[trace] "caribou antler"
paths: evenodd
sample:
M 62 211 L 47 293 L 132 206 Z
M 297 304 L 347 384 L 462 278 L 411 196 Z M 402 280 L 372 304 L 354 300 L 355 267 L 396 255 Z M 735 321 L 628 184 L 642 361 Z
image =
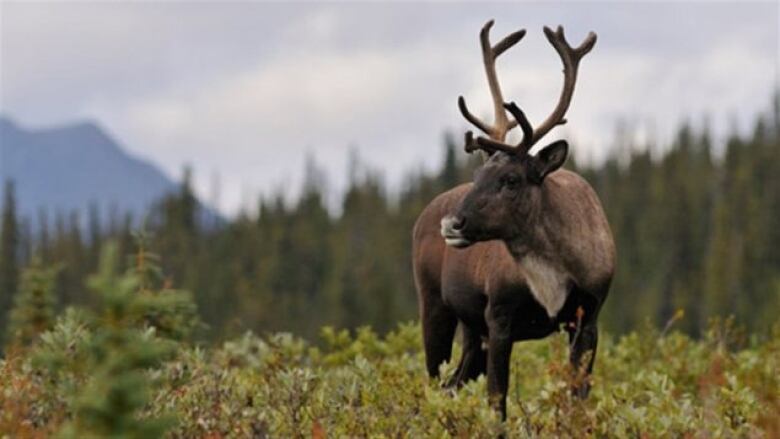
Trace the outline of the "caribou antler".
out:
M 483 137 L 479 137 L 473 142 L 470 130 L 466 135 L 466 151 L 469 152 L 475 148 L 481 149 L 490 153 L 500 150 L 510 154 L 517 154 L 521 152 L 527 152 L 530 147 L 526 145 L 533 139 L 534 131 L 522 110 L 513 102 L 503 105 L 503 108 L 509 111 L 513 116 L 515 120 L 515 125 L 519 125 L 523 133 L 523 139 L 516 147 L 493 139 Z
M 580 46 L 576 48 L 572 48 L 565 39 L 564 32 L 562 26 L 558 26 L 554 33 L 549 27 L 545 26 L 544 32 L 548 40 L 558 53 L 563 63 L 564 83 L 559 101 L 555 109 L 545 121 L 534 130 L 534 136 L 531 146 L 539 140 L 557 125 L 561 125 L 566 123 L 565 115 L 569 107 L 573 94 L 576 82 L 579 63 L 582 57 L 588 53 L 595 45 L 597 38 L 595 32 L 590 32 L 586 38 Z
M 505 139 L 507 132 L 517 125 L 517 121 L 510 121 L 504 110 L 504 102 L 496 71 L 495 64 L 497 57 L 520 41 L 527 32 L 523 29 L 506 36 L 493 47 L 490 42 L 489 34 L 494 21 L 490 20 L 482 28 L 480 34 L 480 40 L 485 70 L 494 106 L 494 122 L 492 126 L 470 113 L 462 95 L 458 100 L 458 106 L 463 116 L 471 123 L 495 141 L 501 142 Z M 473 141 L 473 134 L 466 133 L 466 150 L 470 151 L 482 148 Z
M 490 153 L 500 150 L 510 154 L 526 154 L 534 144 L 556 126 L 566 123 L 565 115 L 571 102 L 576 82 L 579 63 L 582 57 L 594 47 L 597 36 L 591 31 L 581 45 L 573 49 L 566 40 L 561 25 L 554 31 L 545 26 L 544 32 L 548 40 L 558 53 L 563 63 L 564 83 L 559 102 L 548 118 L 536 128 L 532 128 L 525 115 L 515 103 L 504 104 L 495 72 L 495 57 L 520 40 L 526 32 L 520 31 L 510 35 L 491 49 L 487 35 L 494 21 L 490 20 L 482 29 L 481 36 L 483 55 L 496 113 L 494 126 L 490 127 L 469 113 L 461 96 L 459 100 L 459 106 L 465 118 L 491 137 L 480 137 L 474 140 L 472 132 L 466 132 L 466 151 L 469 152 L 480 149 Z M 504 143 L 505 134 L 518 123 L 523 131 L 523 140 L 515 146 Z M 516 120 L 509 122 L 507 118 L 504 109 L 510 112 Z

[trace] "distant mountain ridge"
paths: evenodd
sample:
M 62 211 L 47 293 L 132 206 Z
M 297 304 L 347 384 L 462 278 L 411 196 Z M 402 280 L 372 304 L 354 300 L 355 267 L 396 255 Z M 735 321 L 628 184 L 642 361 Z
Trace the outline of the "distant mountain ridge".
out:
M 137 219 L 142 218 L 154 202 L 177 189 L 178 185 L 149 162 L 132 156 L 121 149 L 120 144 L 94 122 L 84 122 L 43 129 L 29 130 L 21 127 L 6 117 L 0 116 L 0 181 L 13 180 L 19 214 L 35 222 L 42 208 L 46 210 L 50 218 L 57 213 L 68 214 L 76 210 L 84 219 L 88 206 L 96 205 L 105 221 L 108 209 L 112 208 L 123 214 L 128 211 Z

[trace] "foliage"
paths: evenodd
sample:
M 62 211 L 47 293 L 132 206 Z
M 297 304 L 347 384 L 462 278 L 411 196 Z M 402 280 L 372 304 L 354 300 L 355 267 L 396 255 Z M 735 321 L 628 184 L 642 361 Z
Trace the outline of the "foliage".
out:
M 131 273 L 119 277 L 116 272 L 116 246 L 107 246 L 101 258 L 100 272 L 89 279 L 90 287 L 100 295 L 101 305 L 91 325 L 89 336 L 83 338 L 80 344 L 75 346 L 79 361 L 75 366 L 87 372 L 80 381 L 69 402 L 72 419 L 63 426 L 60 432 L 62 437 L 100 437 L 121 435 L 125 437 L 150 437 L 159 436 L 166 425 L 155 419 L 138 419 L 135 412 L 145 405 L 150 391 L 146 369 L 157 365 L 171 354 L 172 346 L 155 336 L 155 327 L 142 325 L 150 311 L 161 306 L 141 290 L 141 277 Z M 45 355 L 38 356 L 40 362 L 50 365 L 54 373 L 59 372 L 61 367 L 69 362 L 71 353 L 48 349 Z
M 149 250 L 149 243 L 150 239 L 146 231 L 142 230 L 134 233 L 136 245 L 136 251 L 132 256 L 128 275 L 137 280 L 136 292 L 139 297 L 137 299 L 144 309 L 141 317 L 145 325 L 154 328 L 159 336 L 179 341 L 188 339 L 194 332 L 203 327 L 198 314 L 196 305 L 190 292 L 172 288 L 170 280 L 166 279 L 160 264 L 160 257 Z
M 0 331 L 5 331 L 7 324 L 7 313 L 13 302 L 13 298 L 17 291 L 18 273 L 19 268 L 18 251 L 19 236 L 18 223 L 16 216 L 16 203 L 13 183 L 10 181 L 2 182 L 4 186 L 2 210 L 0 217 Z M 2 341 L 2 333 L 0 332 L 0 341 Z
M 322 331 L 323 344 L 319 348 L 286 333 L 259 337 L 250 333 L 215 348 L 186 347 L 164 363 L 139 361 L 148 368 L 143 378 L 157 382 L 146 400 L 133 400 L 133 407 L 143 407 L 138 424 L 171 416 L 176 419 L 166 437 L 494 437 L 502 431 L 510 437 L 771 437 L 780 430 L 777 420 L 780 360 L 780 325 L 768 339 L 746 341 L 729 321 L 713 321 L 703 340 L 696 341 L 679 332 L 663 333 L 649 328 L 617 338 L 602 336 L 591 397 L 584 401 L 572 398 L 569 391 L 571 372 L 568 366 L 566 336 L 560 335 L 547 340 L 517 344 L 512 358 L 508 419 L 503 425 L 488 407 L 484 377 L 455 392 L 441 388 L 441 382 L 430 382 L 425 371 L 418 326 L 406 323 L 382 338 L 366 327 L 354 334 L 327 328 Z M 0 409 L 0 431 L 33 436 L 85 424 L 85 417 L 103 413 L 99 402 L 107 390 L 96 386 L 113 367 L 115 379 L 131 368 L 108 361 L 94 378 L 74 375 L 42 373 L 28 357 L 0 363 Z M 67 316 L 47 336 L 46 349 L 96 358 L 92 346 L 106 343 L 106 335 L 95 329 L 84 332 L 84 324 L 74 325 Z M 86 379 L 86 390 L 62 388 L 63 381 Z M 50 397 L 61 394 L 78 396 L 53 404 Z M 150 343 L 150 335 L 136 333 L 135 342 Z M 442 366 L 445 375 L 455 370 L 453 362 Z M 125 380 L 113 381 L 116 388 L 130 383 Z
M 8 344 L 13 347 L 20 347 L 29 346 L 37 337 L 41 333 L 48 330 L 53 326 L 55 318 L 55 308 L 54 285 L 59 267 L 44 267 L 39 259 L 35 259 L 31 265 L 25 268 L 22 274 L 19 292 L 14 299 L 14 307 L 10 313 L 7 332 Z
M 95 311 L 70 309 L 59 318 L 54 328 L 40 335 L 29 352 L 12 351 L 4 367 L 9 370 L 15 366 L 24 372 L 24 380 L 9 372 L 10 382 L 28 386 L 38 400 L 30 401 L 24 396 L 10 393 L 10 388 L 5 389 L 3 404 L 19 406 L 5 420 L 9 431 L 28 434 L 23 425 L 41 434 L 57 432 L 60 437 L 114 437 L 137 438 L 158 437 L 172 424 L 165 413 L 141 417 L 138 413 L 148 405 L 155 384 L 161 383 L 151 372 L 170 359 L 181 341 L 188 338 L 193 328 L 199 325 L 196 309 L 188 293 L 171 290 L 168 286 L 159 287 L 161 273 L 156 265 L 156 256 L 146 251 L 144 235 L 139 233 L 135 264 L 124 274 L 118 274 L 117 245 L 109 244 L 103 249 L 98 273 L 90 277 L 88 284 L 96 294 L 97 304 Z M 31 418 L 25 424 L 15 424 L 22 412 Z M 37 280 L 33 271 L 25 276 L 25 280 Z
M 545 340 L 517 344 L 512 358 L 508 418 L 503 424 L 488 406 L 484 376 L 455 392 L 427 378 L 419 325 L 402 323 L 383 337 L 365 325 L 353 332 L 324 326 L 317 346 L 286 332 L 260 337 L 252 333 L 209 347 L 187 345 L 186 338 L 193 325 L 189 319 L 156 319 L 149 316 L 167 316 L 179 306 L 163 297 L 168 294 L 154 286 L 164 276 L 145 261 L 155 261 L 140 243 L 133 268 L 119 275 L 116 245 L 104 249 L 98 274 L 89 278 L 98 303 L 94 310 L 71 308 L 58 317 L 53 328 L 34 337 L 30 350 L 14 350 L 0 362 L 0 437 L 115 437 L 132 438 L 175 437 L 493 437 L 502 433 L 509 437 L 775 437 L 780 430 L 776 413 L 780 408 L 780 324 L 775 325 L 772 333 L 747 335 L 732 319 L 712 321 L 700 341 L 670 329 L 686 318 L 679 310 L 661 331 L 648 322 L 643 330 L 615 338 L 602 333 L 591 396 L 585 401 L 573 398 L 569 390 L 576 379 L 568 362 L 567 337 L 562 333 Z M 456 345 L 453 361 L 442 366 L 442 377 L 453 373 L 460 352 Z

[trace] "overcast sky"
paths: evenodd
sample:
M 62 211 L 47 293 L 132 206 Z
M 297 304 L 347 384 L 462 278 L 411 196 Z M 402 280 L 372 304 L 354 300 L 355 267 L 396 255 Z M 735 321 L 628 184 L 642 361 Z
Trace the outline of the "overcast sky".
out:
M 452 130 L 460 140 L 466 125 L 457 110 L 456 97 L 463 93 L 475 113 L 489 115 L 490 101 L 480 60 L 477 32 L 485 21 L 494 17 L 493 41 L 518 28 L 529 30 L 523 41 L 502 56 L 498 64 L 506 98 L 517 101 L 535 124 L 543 120 L 555 105 L 562 81 L 560 60 L 542 34 L 542 26 L 563 24 L 570 43 L 577 46 L 591 29 L 599 35 L 595 49 L 581 62 L 580 77 L 566 127 L 550 134 L 551 140 L 565 135 L 580 158 L 597 160 L 614 145 L 615 127 L 621 119 L 637 127 L 638 135 L 666 141 L 685 117 L 699 124 L 706 117 L 718 136 L 736 128 L 745 131 L 757 114 L 768 109 L 773 88 L 778 85 L 778 2 L 750 2 L 380 3 L 143 2 L 135 3 L 54 2 L 10 3 L 0 4 L 0 113 L 31 129 L 93 118 L 115 136 L 131 153 L 157 163 L 167 174 L 177 178 L 186 162 L 195 168 L 197 189 L 205 199 L 212 199 L 212 176 L 220 175 L 219 208 L 231 213 L 260 194 L 282 189 L 294 193 L 299 185 L 308 153 L 327 171 L 331 193 L 338 193 L 345 183 L 350 148 L 357 150 L 362 161 L 382 171 L 390 187 L 397 188 L 409 170 L 439 166 L 444 130 Z

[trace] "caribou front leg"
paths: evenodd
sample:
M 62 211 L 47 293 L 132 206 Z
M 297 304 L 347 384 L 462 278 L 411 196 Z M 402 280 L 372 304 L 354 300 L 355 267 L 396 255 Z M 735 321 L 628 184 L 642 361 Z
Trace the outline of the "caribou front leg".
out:
M 486 319 L 489 333 L 487 369 L 487 381 L 489 399 L 492 407 L 500 413 L 502 421 L 506 419 L 506 402 L 508 387 L 510 361 L 513 342 L 511 324 L 514 307 L 507 304 L 499 304 L 489 303 L 486 312 Z

